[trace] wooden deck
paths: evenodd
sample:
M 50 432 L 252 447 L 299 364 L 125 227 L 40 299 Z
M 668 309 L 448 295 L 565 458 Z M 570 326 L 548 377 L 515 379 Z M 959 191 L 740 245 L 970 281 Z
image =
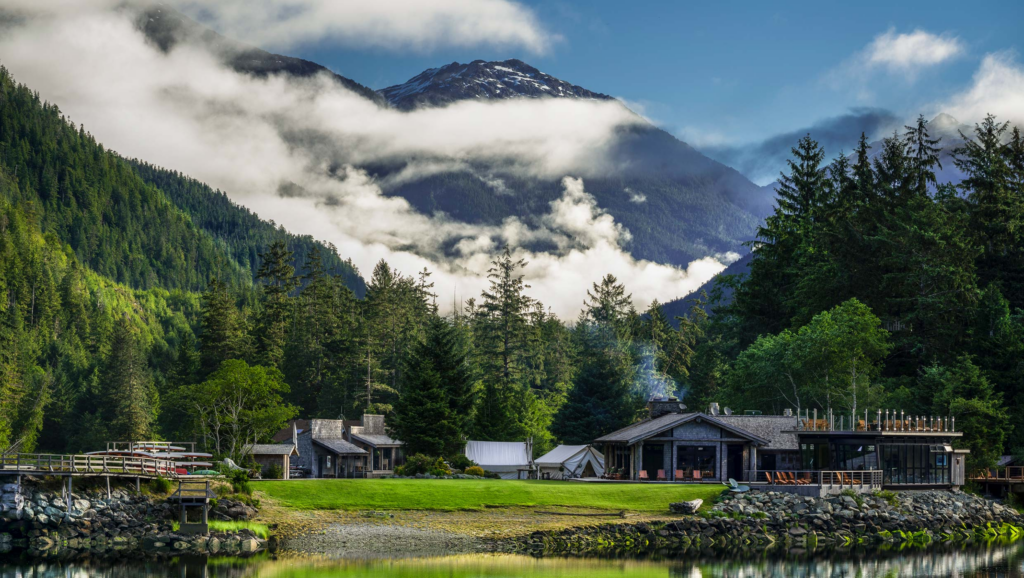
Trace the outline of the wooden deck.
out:
M 992 468 L 976 472 L 969 478 L 977 482 L 999 484 L 1024 484 L 1024 466 L 1011 466 L 1000 468 Z
M 174 461 L 151 458 L 120 456 L 41 454 L 0 454 L 0 475 L 42 475 L 83 477 L 87 476 L 100 477 L 151 478 L 161 477 L 170 478 L 179 478 Z

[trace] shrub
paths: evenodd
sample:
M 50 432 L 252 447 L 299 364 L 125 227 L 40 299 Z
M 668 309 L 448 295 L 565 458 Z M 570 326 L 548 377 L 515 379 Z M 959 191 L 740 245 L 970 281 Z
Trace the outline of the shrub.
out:
M 481 476 L 482 478 L 485 474 L 484 470 L 479 466 L 475 465 L 466 468 L 464 473 L 468 475 Z
M 463 454 L 457 454 L 448 458 L 448 462 L 453 469 L 467 470 L 469 468 L 478 465 Z
M 888 490 L 882 490 L 880 491 L 875 491 L 873 494 L 874 496 L 882 499 L 887 502 L 889 506 L 894 507 L 898 507 L 899 503 L 897 494 L 895 492 Z
M 851 489 L 847 489 L 840 492 L 840 495 L 850 497 L 855 501 L 858 507 L 863 506 L 864 500 L 862 496 L 858 493 Z
M 452 471 L 449 465 L 443 458 L 438 457 L 431 466 L 429 473 L 437 477 L 448 476 L 452 475 Z
M 249 483 L 250 479 L 247 471 L 243 470 L 236 470 L 231 473 L 231 482 L 232 490 L 236 493 L 251 496 L 253 491 L 251 486 Z
M 408 457 L 405 464 L 396 468 L 395 473 L 397 475 L 410 477 L 419 474 L 426 474 L 432 469 L 435 461 L 433 458 L 420 454 L 416 454 Z
M 172 481 L 161 476 L 158 477 L 150 481 L 150 486 L 153 492 L 159 494 L 165 494 L 171 491 Z
M 284 471 L 282 466 L 278 464 L 274 464 L 269 466 L 266 470 L 266 475 L 267 479 L 283 479 L 284 475 Z

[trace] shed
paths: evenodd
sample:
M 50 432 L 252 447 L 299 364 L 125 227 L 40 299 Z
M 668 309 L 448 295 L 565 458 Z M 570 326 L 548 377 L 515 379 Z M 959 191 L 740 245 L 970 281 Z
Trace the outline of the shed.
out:
M 604 473 L 604 455 L 588 445 L 571 446 L 567 445 L 560 445 L 535 461 L 541 479 L 566 479 L 590 477 L 601 477 Z
M 467 441 L 464 454 L 471 460 L 487 471 L 498 473 L 502 479 L 528 479 L 533 468 L 532 451 L 532 442 L 528 440 L 520 442 Z

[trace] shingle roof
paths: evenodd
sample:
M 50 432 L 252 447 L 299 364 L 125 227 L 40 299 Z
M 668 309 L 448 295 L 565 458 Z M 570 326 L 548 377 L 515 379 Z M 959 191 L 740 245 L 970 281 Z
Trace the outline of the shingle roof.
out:
M 729 416 L 719 415 L 717 419 L 732 426 L 752 433 L 769 441 L 768 447 L 763 448 L 769 450 L 799 450 L 797 435 L 791 431 L 796 429 L 798 418 L 790 416 L 762 416 L 734 415 Z
M 403 442 L 393 439 L 386 435 L 376 434 L 362 434 L 350 433 L 351 438 L 375 447 L 388 446 L 397 446 L 402 445 Z
M 246 447 L 252 455 L 299 455 L 297 447 L 291 444 L 254 444 Z
M 312 441 L 317 444 L 337 454 L 355 454 L 360 455 L 369 453 L 364 450 L 354 445 L 349 442 L 339 438 L 318 438 L 314 437 Z
M 696 419 L 700 419 L 745 438 L 763 445 L 769 444 L 770 440 L 740 427 L 721 421 L 718 417 L 714 417 L 698 412 L 678 414 L 668 414 L 652 419 L 648 418 L 599 438 L 594 442 L 604 442 L 632 444 L 652 436 L 658 433 Z

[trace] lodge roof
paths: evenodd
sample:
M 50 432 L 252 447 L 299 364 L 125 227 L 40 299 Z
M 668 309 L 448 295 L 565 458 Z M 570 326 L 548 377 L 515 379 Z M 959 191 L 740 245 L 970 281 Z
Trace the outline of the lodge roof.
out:
M 246 447 L 251 455 L 279 455 L 283 456 L 288 455 L 299 455 L 297 447 L 292 444 L 253 444 Z
M 403 442 L 393 439 L 385 434 L 374 434 L 356 433 L 350 431 L 350 437 L 355 440 L 365 443 L 376 448 L 377 447 L 401 446 Z
M 352 455 L 363 455 L 369 453 L 364 450 L 345 440 L 340 438 L 325 438 L 313 437 L 312 442 L 336 454 L 341 455 L 347 454 Z
M 721 416 L 713 417 L 701 412 L 679 413 L 666 414 L 655 418 L 648 418 L 599 438 L 594 442 L 609 443 L 623 443 L 630 445 L 651 437 L 665 430 L 693 421 L 704 421 L 740 437 L 745 438 L 759 445 L 768 445 L 771 440 L 721 420 Z
M 798 437 L 793 430 L 799 419 L 793 416 L 755 415 L 740 415 L 734 414 L 715 416 L 719 420 L 768 440 L 767 450 L 795 450 L 799 449 Z

